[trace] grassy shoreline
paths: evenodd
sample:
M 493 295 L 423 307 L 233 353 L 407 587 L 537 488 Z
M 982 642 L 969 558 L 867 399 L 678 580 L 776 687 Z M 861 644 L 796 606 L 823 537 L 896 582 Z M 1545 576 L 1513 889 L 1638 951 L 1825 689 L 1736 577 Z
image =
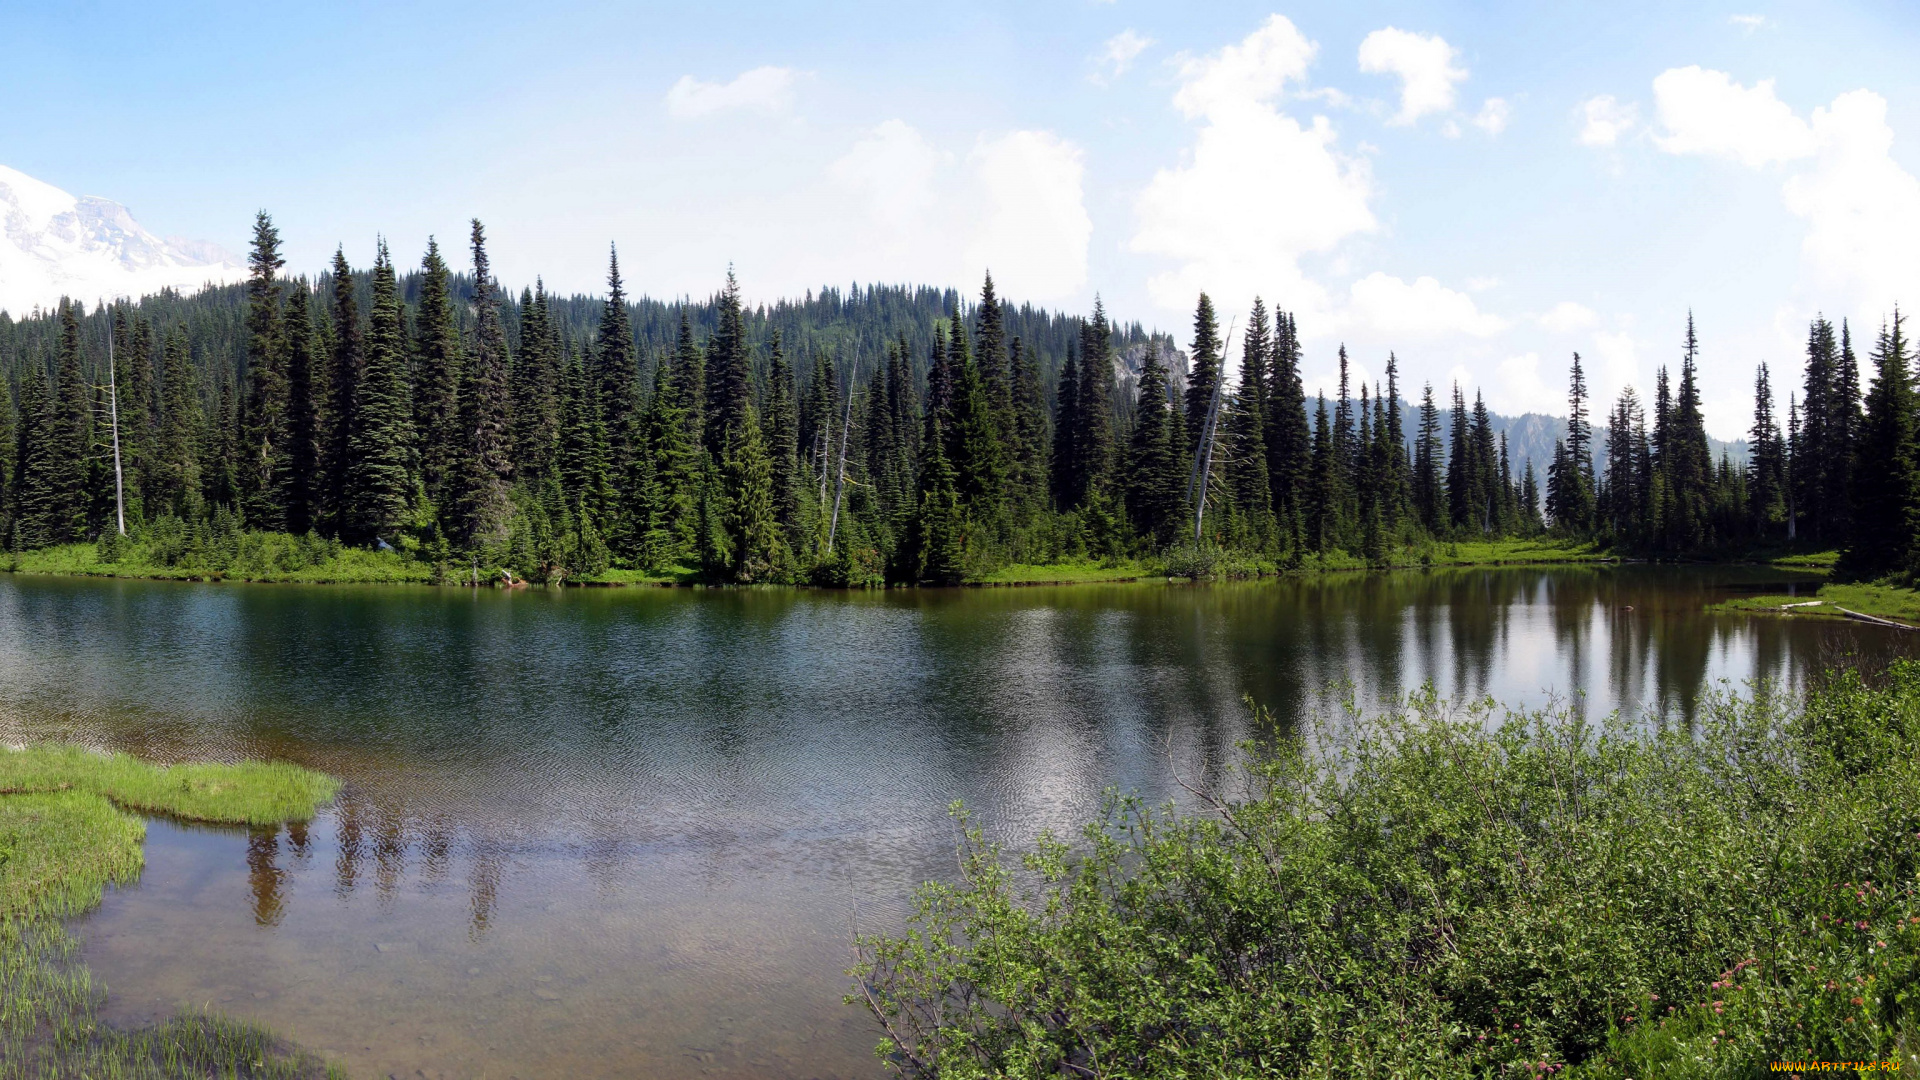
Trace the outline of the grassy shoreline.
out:
M 1313 554 L 1295 566 L 1233 553 L 1172 553 L 1162 558 L 1074 559 L 1052 563 L 1007 565 L 965 581 L 962 586 L 1109 584 L 1166 578 L 1271 576 L 1369 570 L 1444 567 L 1556 565 L 1621 562 L 1621 557 L 1592 544 L 1542 538 L 1460 542 L 1398 549 L 1377 565 L 1344 553 Z M 224 568 L 154 562 L 137 543 L 115 559 L 104 559 L 98 544 L 70 544 L 10 554 L 0 566 L 11 573 L 51 576 L 275 584 L 437 584 L 463 586 L 473 581 L 474 569 L 434 565 L 392 550 L 378 551 L 326 545 L 310 553 L 287 537 L 290 543 L 261 545 L 270 551 L 258 559 L 241 559 Z M 676 587 L 702 584 L 696 571 L 685 566 L 659 573 L 617 568 L 564 583 L 576 587 Z M 481 584 L 499 585 L 500 571 L 481 569 L 477 575 Z
M 1735 598 L 1711 606 L 1708 611 L 1829 620 L 1844 620 L 1863 615 L 1920 630 L 1920 592 L 1899 586 L 1870 583 L 1826 583 L 1813 593 L 1801 595 L 1764 595 Z
M 226 825 L 270 825 L 310 819 L 338 788 L 330 777 L 284 763 L 153 765 L 125 755 L 102 755 L 78 747 L 51 745 L 0 750 L 0 1003 L 0 1080 L 49 1076 L 136 1078 L 226 1076 L 263 1080 L 331 1080 L 343 1071 L 263 1029 L 211 1013 L 186 1012 L 163 1024 L 131 1030 L 108 1026 L 96 1016 L 105 994 L 78 959 L 78 943 L 62 923 L 99 905 L 106 887 L 136 881 L 143 867 L 144 814 Z

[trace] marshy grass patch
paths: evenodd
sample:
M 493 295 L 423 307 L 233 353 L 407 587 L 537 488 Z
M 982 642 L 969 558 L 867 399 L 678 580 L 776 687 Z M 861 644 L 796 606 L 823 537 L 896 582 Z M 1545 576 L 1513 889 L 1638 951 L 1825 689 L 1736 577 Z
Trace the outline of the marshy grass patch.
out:
M 186 1012 L 163 1024 L 132 1030 L 115 1028 L 97 1019 L 105 994 L 78 959 L 78 942 L 61 923 L 98 905 L 107 886 L 131 884 L 142 872 L 145 823 L 140 814 L 157 814 L 207 823 L 259 826 L 309 820 L 338 790 L 331 777 L 285 763 L 155 765 L 123 754 L 104 754 L 71 745 L 0 747 L 0 1080 L 69 1076 L 132 1080 L 184 1077 L 230 1077 L 251 1080 L 317 1080 L 345 1075 L 340 1069 L 259 1027 L 212 1013 Z

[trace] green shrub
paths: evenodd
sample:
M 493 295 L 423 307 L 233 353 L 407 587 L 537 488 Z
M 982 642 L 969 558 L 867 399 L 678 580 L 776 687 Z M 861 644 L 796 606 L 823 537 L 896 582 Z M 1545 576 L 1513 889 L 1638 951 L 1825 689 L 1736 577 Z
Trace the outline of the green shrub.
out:
M 1920 987 L 1920 767 L 1920 665 L 1900 663 L 1877 689 L 1848 673 L 1803 703 L 1767 692 L 1709 700 L 1693 730 L 1583 720 L 1575 709 L 1505 713 L 1486 701 L 1456 710 L 1426 691 L 1383 714 L 1326 717 L 1246 758 L 1243 790 L 1180 815 L 1116 797 L 1076 848 L 1050 838 L 1013 864 L 964 817 L 960 881 L 923 886 L 903 937 L 862 939 L 854 996 L 885 1028 L 881 1052 L 903 1074 L 945 1077 L 1484 1076 L 1727 1077 L 1761 1075 L 1771 1060 L 1899 1060 L 1915 1050 Z

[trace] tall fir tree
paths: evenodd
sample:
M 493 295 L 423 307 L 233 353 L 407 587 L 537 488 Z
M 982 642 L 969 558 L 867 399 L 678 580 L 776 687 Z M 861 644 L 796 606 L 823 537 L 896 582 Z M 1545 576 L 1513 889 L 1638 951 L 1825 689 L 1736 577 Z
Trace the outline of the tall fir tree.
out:
M 1213 408 L 1216 389 L 1222 381 L 1222 347 L 1217 317 L 1210 297 L 1204 291 L 1200 296 L 1195 311 L 1185 399 L 1185 417 L 1190 454 L 1203 436 L 1209 415 Z
M 1431 382 L 1424 386 L 1415 446 L 1412 485 L 1412 498 L 1418 522 L 1429 534 L 1439 535 L 1446 531 L 1450 518 L 1442 472 L 1442 449 L 1438 411 L 1434 403 Z
M 351 527 L 349 506 L 350 492 L 351 439 L 357 422 L 359 394 L 365 366 L 365 331 L 358 309 L 352 272 L 344 256 L 344 248 L 337 248 L 332 267 L 332 329 L 333 349 L 330 366 L 331 383 L 326 418 L 325 489 L 323 518 L 328 535 L 341 538 Z
M 466 354 L 465 380 L 460 393 L 463 445 L 455 507 L 457 518 L 456 535 L 467 545 L 477 547 L 502 540 L 511 508 L 507 489 L 512 480 L 510 362 L 496 285 L 491 275 L 482 223 L 473 219 L 470 239 L 475 271 L 475 323 L 473 341 Z
M 286 453 L 281 457 L 283 472 L 276 485 L 284 500 L 285 525 L 289 532 L 301 534 L 317 529 L 323 523 L 326 501 L 324 474 L 326 424 L 324 410 L 329 370 L 324 343 L 314 324 L 310 303 L 310 290 L 303 278 L 289 292 L 284 318 L 288 391 Z
M 1160 547 L 1175 543 L 1188 514 L 1185 502 L 1187 453 L 1181 413 L 1176 410 L 1169 395 L 1167 369 L 1160 361 L 1157 348 L 1150 344 L 1139 375 L 1137 404 L 1127 460 L 1126 508 L 1135 529 Z
M 419 474 L 428 499 L 444 510 L 450 502 L 455 468 L 462 455 L 463 443 L 458 394 L 463 364 L 460 334 L 455 314 L 451 274 L 434 237 L 429 237 L 427 251 L 422 258 L 414 351 L 416 359 L 414 383 L 414 429 L 419 448 Z
M 285 499 L 276 481 L 286 474 L 288 386 L 281 316 L 282 288 L 278 276 L 285 263 L 280 251 L 280 237 L 264 209 L 256 214 L 247 281 L 246 352 L 249 386 L 245 409 L 242 470 L 240 477 L 243 515 L 251 526 L 275 531 L 285 527 Z
M 1843 556 L 1845 568 L 1859 576 L 1873 576 L 1904 568 L 1914 549 L 1914 518 L 1920 507 L 1920 443 L 1917 439 L 1911 353 L 1904 331 L 1904 318 L 1896 308 L 1890 323 L 1883 326 L 1870 359 L 1876 372 L 1866 395 L 1864 423 L 1858 445 L 1852 492 L 1853 530 Z
M 372 299 L 365 367 L 356 405 L 356 422 L 348 435 L 348 500 L 342 537 L 356 543 L 375 543 L 393 535 L 407 520 L 414 491 L 413 461 L 414 433 L 403 309 L 395 271 L 384 239 L 379 244 L 372 274 Z
M 718 327 L 708 343 L 705 444 L 716 459 L 723 458 L 731 436 L 744 422 L 751 399 L 751 376 L 745 314 L 737 280 L 730 267 L 725 286 L 717 302 Z
M 1304 501 L 1312 449 L 1302 377 L 1300 371 L 1301 353 L 1293 315 L 1276 311 L 1269 355 L 1269 412 L 1265 426 L 1268 448 L 1268 468 L 1274 512 L 1290 531 L 1298 531 L 1303 515 Z

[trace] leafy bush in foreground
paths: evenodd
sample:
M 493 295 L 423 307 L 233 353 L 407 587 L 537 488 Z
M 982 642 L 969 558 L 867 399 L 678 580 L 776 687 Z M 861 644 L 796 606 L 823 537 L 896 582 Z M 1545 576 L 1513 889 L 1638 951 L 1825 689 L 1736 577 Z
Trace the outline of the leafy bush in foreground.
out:
M 1920 876 L 1920 664 L 1900 663 L 1873 689 L 1849 671 L 1802 702 L 1766 692 L 1709 701 L 1692 732 L 1585 722 L 1572 710 L 1501 712 L 1489 702 L 1455 710 L 1427 691 L 1384 715 L 1345 714 L 1248 758 L 1245 791 L 1182 816 L 1117 798 L 1076 849 L 1048 837 L 1015 865 L 967 826 L 959 883 L 924 885 L 904 937 L 862 939 L 855 994 L 885 1028 L 880 1051 L 901 1073 L 924 1077 L 1477 1076 L 1728 1077 L 1766 1074 L 1770 1060 L 1900 1060 L 1913 1070 L 1920 1043 Z

